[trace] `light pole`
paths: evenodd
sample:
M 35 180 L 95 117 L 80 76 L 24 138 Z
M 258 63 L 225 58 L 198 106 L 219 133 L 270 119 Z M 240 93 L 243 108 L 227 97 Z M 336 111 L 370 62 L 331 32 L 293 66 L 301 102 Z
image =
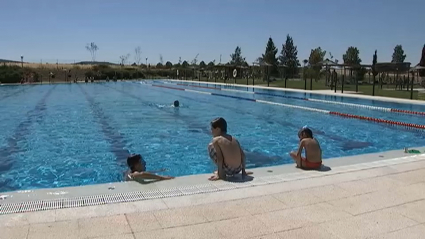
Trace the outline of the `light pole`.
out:
M 148 59 L 146 56 L 146 66 L 147 68 L 147 63 Z
M 23 68 L 23 60 L 24 56 L 22 54 L 21 56 L 21 68 Z

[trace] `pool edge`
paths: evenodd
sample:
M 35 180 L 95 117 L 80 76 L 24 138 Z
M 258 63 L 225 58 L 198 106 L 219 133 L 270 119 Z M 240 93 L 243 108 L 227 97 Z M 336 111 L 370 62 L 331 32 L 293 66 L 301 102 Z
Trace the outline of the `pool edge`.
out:
M 226 182 L 222 181 L 214 182 L 209 182 L 205 174 L 181 177 L 174 180 L 159 182 L 149 185 L 143 185 L 133 182 L 124 182 L 53 189 L 58 192 L 74 191 L 74 193 L 58 194 L 48 194 L 51 189 L 44 189 L 10 192 L 2 194 L 11 196 L 4 200 L 0 201 L 0 215 L 7 214 L 31 212 L 67 208 L 71 208 L 129 202 L 168 198 L 224 191 L 241 188 L 256 187 L 260 186 L 306 179 L 323 177 L 345 173 L 355 172 L 377 168 L 416 162 L 425 160 L 425 154 L 405 154 L 397 150 L 371 154 L 346 157 L 343 158 L 351 158 L 351 162 L 345 165 L 332 166 L 332 161 L 341 162 L 341 158 L 335 158 L 324 161 L 324 164 L 332 167 L 330 171 L 304 171 L 295 169 L 293 165 L 285 165 L 262 168 L 252 170 L 256 176 L 252 181 L 238 182 Z M 185 184 L 184 180 L 197 183 L 195 184 Z M 50 197 L 37 197 L 45 193 Z M 86 195 L 77 195 L 79 191 L 81 193 L 85 192 Z M 199 184 L 201 177 L 204 181 Z M 256 174 L 262 170 L 263 173 Z M 361 163 L 351 163 L 355 161 Z M 89 191 L 92 195 L 87 195 Z M 363 161 L 359 160 L 361 157 Z

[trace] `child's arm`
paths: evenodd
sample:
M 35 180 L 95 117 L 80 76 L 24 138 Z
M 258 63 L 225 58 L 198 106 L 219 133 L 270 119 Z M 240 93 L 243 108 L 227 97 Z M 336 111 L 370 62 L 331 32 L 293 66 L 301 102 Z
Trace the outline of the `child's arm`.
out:
M 168 169 L 164 168 L 163 168 L 159 170 L 149 171 L 145 171 L 148 173 L 155 174 L 156 173 L 168 171 Z
M 147 172 L 137 172 L 129 174 L 129 177 L 133 179 L 133 178 L 146 179 L 163 180 L 173 179 L 175 177 L 167 176 L 162 176 L 154 174 Z
M 299 147 L 296 155 L 298 157 L 296 158 L 301 160 L 301 157 L 302 151 L 304 147 L 305 143 L 304 139 L 300 141 Z

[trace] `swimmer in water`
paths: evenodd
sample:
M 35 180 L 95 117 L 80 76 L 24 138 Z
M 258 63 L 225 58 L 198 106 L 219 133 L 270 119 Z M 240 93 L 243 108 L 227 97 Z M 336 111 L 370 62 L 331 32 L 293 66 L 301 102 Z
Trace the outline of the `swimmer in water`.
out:
M 153 172 L 147 172 L 146 169 L 146 162 L 145 162 L 140 154 L 135 154 L 137 155 L 131 155 L 127 158 L 127 162 L 129 169 L 125 174 L 125 178 L 127 182 L 132 180 L 136 181 L 143 180 L 167 180 L 172 179 L 175 177 L 167 176 L 163 176 L 157 175 Z M 162 170 L 160 171 L 164 171 L 166 170 Z
M 173 104 L 175 106 L 173 107 L 177 107 L 176 108 L 180 106 L 180 104 L 178 100 L 175 100 Z

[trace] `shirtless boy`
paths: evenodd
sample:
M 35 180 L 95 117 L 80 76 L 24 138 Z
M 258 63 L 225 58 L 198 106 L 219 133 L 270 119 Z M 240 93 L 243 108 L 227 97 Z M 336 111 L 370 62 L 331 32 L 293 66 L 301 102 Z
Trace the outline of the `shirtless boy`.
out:
M 128 181 L 134 180 L 134 181 L 155 180 L 167 180 L 172 179 L 175 177 L 167 176 L 161 176 L 154 173 L 156 172 L 147 172 L 146 169 L 146 162 L 145 162 L 140 154 L 134 154 L 136 155 L 131 155 L 127 158 L 127 162 L 129 169 L 125 174 L 125 180 Z M 165 170 L 161 170 L 160 172 L 164 171 Z
M 211 130 L 213 137 L 212 142 L 208 145 L 208 149 L 210 157 L 217 166 L 217 171 L 208 179 L 213 181 L 221 179 L 225 180 L 227 176 L 233 176 L 237 174 L 242 173 L 242 177 L 244 177 L 248 174 L 253 174 L 250 172 L 245 172 L 245 155 L 237 139 L 227 133 L 227 123 L 224 118 L 215 118 L 211 123 Z
M 300 141 L 299 147 L 297 152 L 291 152 L 290 155 L 296 163 L 298 168 L 307 169 L 319 169 L 322 164 L 322 151 L 319 143 L 314 137 L 313 139 L 313 134 L 311 130 L 307 127 L 303 127 L 298 134 Z M 305 153 L 305 157 L 302 157 L 302 152 L 304 148 Z

